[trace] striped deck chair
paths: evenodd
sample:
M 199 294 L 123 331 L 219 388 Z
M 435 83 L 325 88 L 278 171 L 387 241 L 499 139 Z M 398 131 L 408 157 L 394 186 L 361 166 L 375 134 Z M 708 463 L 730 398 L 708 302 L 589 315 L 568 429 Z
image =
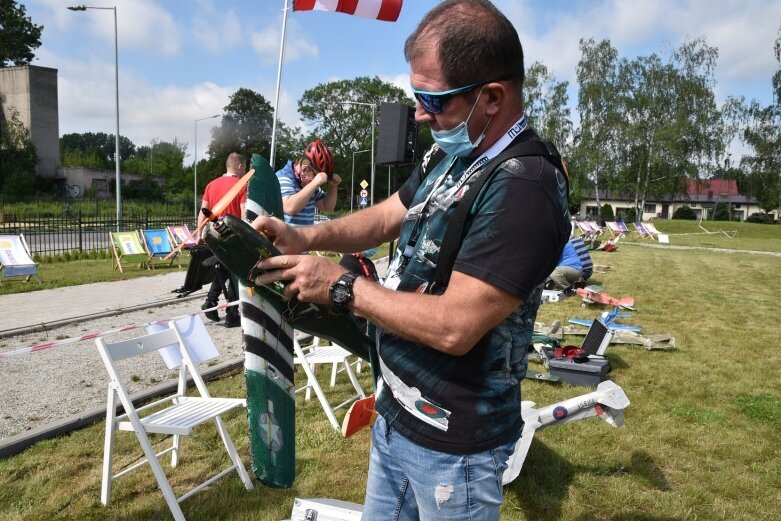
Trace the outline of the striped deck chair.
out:
M 586 221 L 587 227 L 588 225 L 591 229 L 593 233 L 593 237 L 596 237 L 602 234 L 604 230 L 603 229 L 596 221 Z
M 643 223 L 645 227 L 652 235 L 657 236 L 661 233 L 655 226 L 652 222 L 646 222 L 648 223 Z
M 9 280 L 21 277 L 25 283 L 33 277 L 36 277 L 40 284 L 41 278 L 38 272 L 38 263 L 34 262 L 31 255 L 23 234 L 17 235 L 6 235 L 0 236 L 0 279 L 0 285 L 5 280 Z
M 625 222 L 618 220 L 616 222 L 617 225 L 620 229 L 623 235 L 624 236 L 628 236 L 631 232 Z
M 165 257 L 173 251 L 174 246 L 166 229 L 151 229 L 147 230 L 140 230 L 140 235 L 143 241 L 146 251 L 148 252 L 147 267 L 151 270 L 154 258 L 159 259 L 161 263 L 166 263 Z M 178 252 L 167 260 L 167 265 L 169 268 L 178 256 Z M 177 260 L 178 267 L 182 267 L 181 266 Z
M 591 241 L 594 237 L 594 231 L 589 224 L 585 221 L 577 221 L 576 219 L 575 224 L 581 232 L 579 237 L 585 241 Z
M 128 232 L 109 232 L 111 248 L 113 253 L 112 260 L 112 269 L 118 269 L 123 273 L 123 264 L 136 264 L 139 268 L 148 267 L 147 264 L 149 254 L 140 241 L 138 233 L 134 231 Z
M 649 231 L 642 222 L 637 221 L 633 223 L 635 229 L 635 233 L 637 233 L 640 237 L 645 239 L 654 237 L 654 234 Z
M 624 231 L 617 221 L 606 221 L 606 227 L 613 237 L 620 237 L 624 235 Z
M 167 226 L 166 229 L 171 239 L 173 245 L 177 247 L 182 243 L 184 243 L 183 249 L 188 250 L 197 245 L 197 239 L 193 237 L 187 225 L 183 224 L 184 225 L 179 225 Z

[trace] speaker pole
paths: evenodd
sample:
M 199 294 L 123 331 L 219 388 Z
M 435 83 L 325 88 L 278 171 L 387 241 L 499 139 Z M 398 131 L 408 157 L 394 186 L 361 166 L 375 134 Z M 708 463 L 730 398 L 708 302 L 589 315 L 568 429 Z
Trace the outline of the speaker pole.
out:
M 370 205 L 373 206 L 374 204 L 374 196 L 375 174 L 375 114 L 376 104 L 371 104 L 372 118 L 371 133 L 372 131 L 371 156 L 371 182 L 370 201 Z

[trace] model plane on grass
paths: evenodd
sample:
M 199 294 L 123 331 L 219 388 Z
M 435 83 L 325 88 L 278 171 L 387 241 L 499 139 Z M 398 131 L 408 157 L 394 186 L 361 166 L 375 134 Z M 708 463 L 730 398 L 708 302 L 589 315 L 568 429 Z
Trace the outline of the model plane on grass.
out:
M 584 288 L 577 288 L 576 293 L 583 298 L 582 306 L 585 307 L 590 304 L 594 304 L 606 306 L 617 306 L 623 309 L 634 310 L 635 301 L 634 297 L 627 297 L 615 298 L 603 292 L 603 288 L 599 286 L 588 286 Z
M 535 434 L 539 430 L 555 425 L 559 425 L 596 416 L 601 418 L 613 427 L 623 426 L 624 420 L 623 410 L 631 403 L 622 388 L 610 380 L 606 380 L 598 385 L 596 391 L 562 401 L 539 409 L 535 407 L 535 403 L 530 401 L 523 401 L 521 405 L 521 412 L 524 422 L 521 438 L 516 442 L 515 449 L 508 462 L 508 466 L 503 475 L 502 484 L 507 485 L 517 478 L 522 468 Z
M 632 316 L 627 313 L 621 313 L 619 310 L 619 306 L 615 306 L 614 310 L 609 312 L 603 312 L 600 317 L 600 321 L 611 331 L 624 331 L 641 332 L 641 326 L 626 325 L 615 322 L 616 318 L 628 318 Z M 594 319 L 586 319 L 570 318 L 568 322 L 583 326 L 590 327 Z

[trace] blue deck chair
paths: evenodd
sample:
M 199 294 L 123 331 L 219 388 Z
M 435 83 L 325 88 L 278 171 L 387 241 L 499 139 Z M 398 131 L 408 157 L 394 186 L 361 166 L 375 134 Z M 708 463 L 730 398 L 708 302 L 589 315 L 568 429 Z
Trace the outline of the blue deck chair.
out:
M 159 259 L 162 263 L 166 262 L 164 258 L 173 251 L 174 247 L 171 241 L 168 233 L 166 229 L 151 229 L 147 230 L 141 230 L 140 236 L 142 237 L 146 249 L 148 253 L 147 265 L 150 270 L 152 268 L 152 264 L 155 258 Z M 172 256 L 167 260 L 167 266 L 171 266 L 173 262 L 178 257 L 178 253 Z M 180 268 L 181 266 L 177 260 L 177 264 Z
M 38 263 L 34 262 L 31 255 L 23 234 L 18 235 L 6 235 L 0 236 L 0 276 L 0 285 L 5 280 L 10 280 L 19 278 L 23 278 L 24 282 L 28 281 L 35 276 L 40 284 L 41 278 L 38 272 Z

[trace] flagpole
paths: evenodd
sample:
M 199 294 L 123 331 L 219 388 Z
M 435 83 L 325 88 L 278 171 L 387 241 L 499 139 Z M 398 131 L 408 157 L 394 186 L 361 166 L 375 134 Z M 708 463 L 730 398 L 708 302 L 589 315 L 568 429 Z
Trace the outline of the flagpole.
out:
M 275 167 L 275 160 L 276 136 L 279 105 L 279 97 L 282 71 L 282 67 L 286 29 L 286 21 L 289 7 L 288 6 L 288 0 L 283 0 L 284 2 L 282 27 L 277 78 L 275 96 L 273 122 L 272 126 L 271 149 L 269 162 L 273 170 Z

